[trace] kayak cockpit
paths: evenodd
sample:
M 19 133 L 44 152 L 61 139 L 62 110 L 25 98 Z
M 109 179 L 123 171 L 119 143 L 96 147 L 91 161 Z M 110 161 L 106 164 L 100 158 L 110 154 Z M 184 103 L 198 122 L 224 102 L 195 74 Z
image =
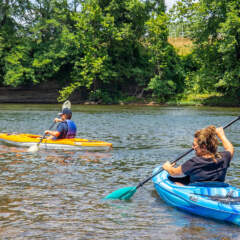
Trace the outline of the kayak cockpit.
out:
M 180 186 L 169 180 L 168 173 L 165 171 L 163 171 L 157 175 L 153 178 L 153 182 L 156 190 L 158 194 L 163 200 L 169 204 L 181 210 L 205 217 L 231 222 L 240 225 L 240 189 L 232 186 L 226 183 L 218 183 L 208 182 L 186 185 Z M 155 169 L 156 172 L 159 168 Z

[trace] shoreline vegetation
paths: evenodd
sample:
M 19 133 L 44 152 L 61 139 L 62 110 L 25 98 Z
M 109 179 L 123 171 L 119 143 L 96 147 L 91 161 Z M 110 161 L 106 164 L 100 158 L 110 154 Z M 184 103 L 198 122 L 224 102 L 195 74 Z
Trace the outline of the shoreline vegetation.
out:
M 151 97 L 137 96 L 131 96 L 123 97 L 117 101 L 113 103 L 111 102 L 107 103 L 107 102 L 96 101 L 89 99 L 88 100 L 84 99 L 81 93 L 79 92 L 71 96 L 70 100 L 74 103 L 86 105 L 108 105 L 112 104 L 117 105 L 152 106 L 210 106 L 233 107 L 240 107 L 240 101 L 236 97 L 232 96 L 225 96 L 224 94 L 215 92 L 211 93 L 182 93 L 175 96 L 171 98 L 164 102 L 158 100 Z M 55 82 L 49 83 L 42 83 L 37 86 L 29 88 L 22 88 L 4 87 L 0 88 L 0 103 L 32 103 L 53 104 L 58 103 L 57 99 L 59 95 L 60 86 Z M 193 48 L 193 44 L 191 40 L 187 38 L 181 37 L 169 37 L 168 42 L 173 46 L 177 53 L 181 56 L 186 56 L 192 52 Z
M 65 1 L 37 1 L 18 0 L 14 1 L 4 1 L 2 5 L 2 15 L 0 19 L 0 103 L 52 103 L 63 102 L 69 99 L 74 103 L 93 104 L 104 104 L 187 105 L 240 106 L 240 35 L 238 29 L 240 28 L 239 5 L 238 0 L 225 1 L 221 0 L 179 1 L 167 12 L 164 0 L 156 1 L 125 0 L 117 1 L 107 1 L 97 0 L 69 2 Z M 209 12 L 217 13 L 209 17 Z
M 164 102 L 158 100 L 151 97 L 146 97 L 128 96 L 121 99 L 114 103 L 110 102 L 108 103 L 104 103 L 100 101 L 94 101 L 82 98 L 81 93 L 77 92 L 79 93 L 74 94 L 70 99 L 71 102 L 76 104 L 91 105 L 117 105 L 156 106 L 210 106 L 233 107 L 240 107 L 240 103 L 238 99 L 232 96 L 225 96 L 224 94 L 216 93 L 208 93 L 202 94 L 192 93 L 180 94 Z M 21 104 L 25 103 L 27 104 L 31 103 L 36 104 L 54 104 L 58 103 L 57 98 L 59 94 L 58 89 L 55 88 L 54 85 L 50 87 L 46 85 L 42 85 L 31 89 L 17 88 L 0 88 L 0 104 L 7 103 Z
M 109 104 L 118 105 L 153 106 L 210 106 L 233 107 L 240 107 L 240 101 L 236 97 L 232 96 L 225 96 L 224 94 L 216 92 L 210 93 L 182 93 L 175 96 L 169 99 L 164 102 L 162 102 L 157 99 L 152 97 L 136 96 L 129 96 L 120 98 L 117 102 L 108 102 L 96 101 L 89 99 L 88 100 L 84 99 L 81 93 L 78 92 L 72 96 L 71 96 L 70 100 L 74 103 L 86 105 L 111 105 Z M 29 88 L 22 88 L 4 87 L 0 88 L 0 103 L 40 103 L 45 104 L 58 103 L 57 99 L 59 95 L 60 86 L 56 83 L 52 82 L 53 83 L 42 83 L 37 86 Z M 180 56 L 186 56 L 192 53 L 193 48 L 193 44 L 191 40 L 187 38 L 182 37 L 170 38 L 169 36 L 168 41 L 173 47 Z
M 204 106 L 235 107 L 240 107 L 240 102 L 235 98 L 231 96 L 225 96 L 221 94 L 217 93 L 205 94 L 194 94 L 190 93 L 192 94 L 182 95 L 182 94 L 175 97 L 167 101 L 162 103 L 156 100 L 152 99 L 138 99 L 135 97 L 129 98 L 119 102 L 120 105 L 136 105 L 157 106 Z M 87 102 L 84 104 L 97 104 L 95 103 Z

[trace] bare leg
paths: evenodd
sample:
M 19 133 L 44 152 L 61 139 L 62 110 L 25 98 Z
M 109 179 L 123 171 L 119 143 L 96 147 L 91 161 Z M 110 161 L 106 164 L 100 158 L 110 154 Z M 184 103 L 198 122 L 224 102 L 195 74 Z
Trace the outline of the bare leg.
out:
M 47 137 L 46 138 L 46 139 L 51 140 L 55 140 L 54 137 L 55 136 L 49 136 Z
M 181 186 L 185 186 L 185 185 L 179 182 L 174 182 L 175 184 Z

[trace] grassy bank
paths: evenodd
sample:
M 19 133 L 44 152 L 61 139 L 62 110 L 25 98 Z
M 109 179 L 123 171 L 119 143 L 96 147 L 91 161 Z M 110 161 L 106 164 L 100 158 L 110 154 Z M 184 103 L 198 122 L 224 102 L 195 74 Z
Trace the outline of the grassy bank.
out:
M 188 94 L 181 94 L 171 99 L 166 102 L 161 102 L 157 99 L 150 98 L 146 98 L 128 97 L 119 101 L 120 106 L 121 105 L 147 105 L 151 106 L 156 105 L 160 105 L 181 106 L 213 106 L 240 107 L 240 97 L 224 96 L 225 95 L 219 93 L 197 94 L 190 93 Z
M 168 41 L 176 50 L 179 55 L 183 56 L 187 55 L 191 53 L 193 48 L 193 43 L 190 39 L 186 38 L 179 37 L 175 38 L 170 38 L 169 36 Z
M 191 93 L 191 94 L 184 95 L 180 95 L 175 98 L 168 101 L 167 104 L 172 105 L 189 105 L 194 106 L 198 105 L 213 106 L 223 106 L 236 107 L 240 107 L 240 96 L 239 98 L 231 96 L 226 96 L 222 94 L 218 93 L 202 94 L 195 94 Z

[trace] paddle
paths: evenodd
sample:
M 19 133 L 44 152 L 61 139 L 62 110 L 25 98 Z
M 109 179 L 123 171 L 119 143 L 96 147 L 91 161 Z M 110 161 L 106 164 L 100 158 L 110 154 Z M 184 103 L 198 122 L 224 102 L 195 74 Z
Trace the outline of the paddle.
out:
M 30 147 L 28 147 L 30 148 L 26 151 L 31 152 L 33 153 L 38 151 L 41 143 L 45 137 L 46 136 L 45 132 L 44 134 L 40 139 L 40 141 L 36 144 L 35 144 Z M 65 108 L 71 109 L 71 102 L 68 100 L 64 102 L 62 106 L 62 111 Z M 53 128 L 56 122 L 54 121 L 50 127 L 49 130 Z
M 128 200 L 132 197 L 137 190 L 137 189 L 141 187 L 147 182 L 157 175 L 164 170 L 163 169 L 162 167 L 160 170 L 155 173 L 154 174 L 138 184 L 137 186 L 133 187 L 127 187 L 119 189 L 106 196 L 104 199 L 113 199 Z M 193 151 L 193 148 L 192 148 L 171 162 L 171 164 L 175 163 L 181 159 L 185 156 Z M 230 126 L 234 123 L 240 119 L 240 116 L 237 117 L 237 118 L 233 120 L 229 123 L 222 128 L 225 129 Z

